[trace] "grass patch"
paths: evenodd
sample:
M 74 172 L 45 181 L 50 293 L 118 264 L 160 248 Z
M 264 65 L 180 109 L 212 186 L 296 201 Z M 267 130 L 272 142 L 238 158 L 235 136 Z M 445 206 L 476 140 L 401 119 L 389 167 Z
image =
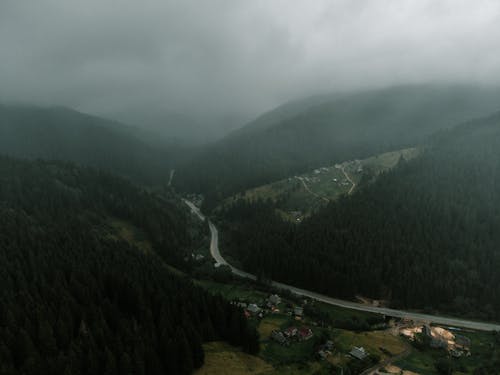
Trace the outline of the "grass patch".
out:
M 109 223 L 114 230 L 116 234 L 119 238 L 136 247 L 140 250 L 147 254 L 151 254 L 153 251 L 152 245 L 145 235 L 141 230 L 129 223 L 125 221 L 113 218 L 109 220 Z
M 268 340 L 273 330 L 280 330 L 286 326 L 291 325 L 291 320 L 289 316 L 281 314 L 271 314 L 273 315 L 268 315 L 262 319 L 258 327 L 259 332 L 261 340 Z
M 259 375 L 272 373 L 274 367 L 257 356 L 253 356 L 245 353 L 223 342 L 212 342 L 204 344 L 205 356 L 205 363 L 202 368 L 196 371 L 194 375 Z
M 463 334 L 471 339 L 471 356 L 452 360 L 456 369 L 460 369 L 461 372 L 455 370 L 454 374 L 473 374 L 475 369 L 482 364 L 487 363 L 491 361 L 493 348 L 498 345 L 495 341 L 494 333 L 475 331 L 471 332 L 463 332 Z M 397 362 L 396 365 L 402 368 L 402 369 L 430 375 L 438 374 L 434 366 L 437 360 L 441 358 L 447 357 L 447 352 L 429 348 L 422 350 L 413 349 L 411 354 Z
M 261 350 L 261 356 L 267 361 L 276 365 L 280 365 L 294 363 L 306 363 L 314 359 L 314 339 L 301 342 L 293 342 L 288 346 L 284 346 L 272 341 L 264 344 Z
M 223 342 L 213 342 L 204 344 L 205 356 L 205 364 L 193 374 L 198 375 L 304 375 L 316 373 L 324 367 L 325 363 L 311 362 L 279 365 L 275 367 L 270 363 L 259 357 L 247 354 Z
M 380 356 L 382 360 L 388 357 L 380 348 L 383 348 L 388 351 L 393 355 L 397 355 L 402 353 L 409 348 L 401 337 L 392 335 L 389 331 L 375 331 L 355 333 L 355 332 L 344 330 L 336 330 L 335 336 L 335 341 L 339 350 L 345 353 L 349 352 L 354 346 L 362 346 L 371 354 L 376 354 Z

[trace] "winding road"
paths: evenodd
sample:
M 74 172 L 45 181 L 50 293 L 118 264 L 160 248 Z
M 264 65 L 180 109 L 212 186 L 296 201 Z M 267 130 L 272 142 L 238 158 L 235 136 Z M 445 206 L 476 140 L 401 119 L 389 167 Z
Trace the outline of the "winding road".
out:
M 349 191 L 348 190 L 348 195 L 352 194 L 352 193 L 356 186 L 355 182 L 354 182 L 346 172 L 345 169 L 344 165 L 341 170 L 346 178 L 352 185 Z
M 409 319 L 426 323 L 433 323 L 448 326 L 465 328 L 484 331 L 500 331 L 500 324 L 489 323 L 442 316 L 432 315 L 380 307 L 371 306 L 349 301 L 338 299 L 275 281 L 271 281 L 271 285 L 277 288 L 287 290 L 297 295 L 307 297 L 324 303 L 349 309 L 368 312 L 385 315 L 393 317 Z M 228 266 L 235 275 L 253 280 L 256 280 L 256 276 L 247 272 L 238 269 L 229 264 L 221 255 L 218 243 L 218 230 L 212 222 L 208 219 L 208 223 L 211 235 L 210 252 L 217 264 Z M 191 209 L 193 213 L 197 215 L 200 220 L 205 221 L 205 217 L 193 203 L 187 200 L 183 200 Z

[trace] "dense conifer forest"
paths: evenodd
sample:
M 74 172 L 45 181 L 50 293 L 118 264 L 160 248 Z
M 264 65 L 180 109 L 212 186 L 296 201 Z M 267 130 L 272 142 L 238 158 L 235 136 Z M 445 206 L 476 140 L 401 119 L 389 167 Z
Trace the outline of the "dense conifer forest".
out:
M 376 182 L 363 186 L 351 196 L 340 199 L 297 226 L 285 222 L 274 213 L 272 202 L 237 203 L 223 214 L 226 221 L 221 237 L 226 233 L 226 250 L 237 255 L 245 269 L 274 279 L 343 298 L 352 298 L 357 294 L 389 300 L 393 307 L 435 309 L 453 314 L 498 320 L 500 308 L 500 253 L 498 247 L 500 238 L 500 114 L 489 118 L 472 122 L 438 134 L 427 143 L 422 156 L 409 162 L 403 162 L 394 170 L 380 177 Z
M 183 213 L 173 205 L 138 189 L 128 182 L 105 173 L 61 163 L 39 161 L 31 162 L 0 157 L 0 349 L 0 374 L 189 374 L 204 363 L 202 343 L 209 340 L 222 339 L 253 353 L 258 349 L 258 338 L 255 330 L 248 327 L 240 309 L 217 297 L 210 296 L 187 279 L 171 272 L 155 253 L 146 254 L 120 237 L 109 223 L 109 218 L 117 218 L 132 223 L 143 231 L 163 259 L 172 260 L 180 259 L 191 242 L 183 222 Z

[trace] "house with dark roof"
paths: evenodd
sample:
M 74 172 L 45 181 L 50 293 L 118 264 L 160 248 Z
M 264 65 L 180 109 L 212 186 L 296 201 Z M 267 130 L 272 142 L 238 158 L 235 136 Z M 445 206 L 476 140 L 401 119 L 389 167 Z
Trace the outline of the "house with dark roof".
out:
M 307 340 L 313 337 L 313 333 L 311 329 L 308 327 L 303 327 L 299 329 L 298 334 L 299 339 L 303 341 Z

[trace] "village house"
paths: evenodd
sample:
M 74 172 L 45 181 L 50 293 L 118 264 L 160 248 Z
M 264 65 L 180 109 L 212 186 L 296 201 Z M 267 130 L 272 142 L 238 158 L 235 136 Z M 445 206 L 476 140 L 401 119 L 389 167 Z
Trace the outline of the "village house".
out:
M 363 347 L 354 347 L 349 353 L 351 356 L 359 360 L 361 360 L 365 359 L 368 355 L 368 354 Z
M 304 341 L 309 339 L 313 337 L 313 333 L 312 330 L 308 327 L 301 327 L 298 332 L 298 336 L 301 341 Z
M 297 307 L 294 307 L 294 311 L 293 312 L 295 316 L 295 317 L 300 318 L 304 317 L 303 316 L 303 308 L 299 306 L 295 306 Z
M 247 311 L 248 311 L 253 314 L 257 314 L 261 312 L 261 308 L 259 307 L 255 304 L 249 304 L 247 307 Z
M 281 298 L 276 294 L 272 294 L 268 299 L 268 300 L 271 304 L 275 306 L 281 303 Z
M 317 353 L 320 359 L 326 359 L 331 353 L 332 355 L 333 345 L 333 341 L 329 340 L 324 344 L 319 346 L 318 349 Z
M 291 338 L 297 336 L 298 332 L 298 329 L 296 327 L 292 326 L 284 330 L 284 332 L 283 332 L 286 337 Z
M 325 345 L 324 345 L 326 349 L 331 351 L 333 348 L 333 341 L 329 340 L 327 341 L 326 341 Z

